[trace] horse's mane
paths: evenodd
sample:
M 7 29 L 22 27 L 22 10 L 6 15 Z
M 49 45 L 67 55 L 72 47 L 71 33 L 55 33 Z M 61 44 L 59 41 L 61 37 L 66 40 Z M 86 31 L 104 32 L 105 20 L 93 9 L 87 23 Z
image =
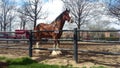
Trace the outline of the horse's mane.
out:
M 64 10 L 52 23 L 53 23 L 58 20 L 62 18 L 62 17 L 65 12 Z

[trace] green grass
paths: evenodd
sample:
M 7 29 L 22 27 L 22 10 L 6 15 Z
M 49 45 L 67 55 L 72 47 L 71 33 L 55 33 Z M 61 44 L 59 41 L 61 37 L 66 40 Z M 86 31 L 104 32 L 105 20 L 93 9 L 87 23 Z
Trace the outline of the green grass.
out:
M 9 59 L 6 60 L 6 61 L 9 65 L 9 67 L 7 68 L 71 68 L 67 66 L 62 66 L 54 65 L 50 65 L 37 63 L 37 62 L 27 57 L 23 57 L 23 58 Z
M 33 63 L 35 64 L 23 65 L 10 65 L 9 68 L 69 68 L 71 67 L 63 66 L 53 65 L 49 65 L 43 64 Z
M 71 65 L 67 66 L 65 66 L 51 65 L 39 63 L 33 60 L 28 57 L 19 58 L 13 59 L 2 57 L 0 57 L 0 61 L 4 61 L 8 63 L 9 64 L 8 68 L 75 68 Z M 107 68 L 103 66 L 91 66 L 93 67 L 89 67 L 92 68 Z M 88 68 L 84 66 L 84 67 L 81 68 Z
M 30 64 L 37 63 L 37 62 L 27 57 L 23 57 L 23 58 L 9 59 L 5 61 L 10 65 L 25 65 Z
M 103 66 L 91 66 L 93 67 L 89 67 L 92 68 L 107 68 Z
M 10 65 L 9 68 L 77 68 L 79 67 L 74 67 L 64 66 L 52 65 L 40 64 L 31 64 L 29 65 Z M 89 67 L 92 68 L 107 68 L 103 66 L 91 66 L 93 67 Z M 86 67 L 81 67 L 84 68 L 88 68 Z
M 0 61 L 2 61 L 8 58 L 4 57 L 0 57 Z
M 92 68 L 107 68 L 103 66 L 91 66 L 93 67 L 89 67 Z M 81 68 L 88 68 L 85 66 L 83 67 Z

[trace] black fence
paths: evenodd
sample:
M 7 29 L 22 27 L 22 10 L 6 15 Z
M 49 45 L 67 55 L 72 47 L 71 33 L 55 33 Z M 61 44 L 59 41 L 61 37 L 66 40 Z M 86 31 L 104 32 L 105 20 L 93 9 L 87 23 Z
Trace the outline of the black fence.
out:
M 77 64 L 78 60 L 78 51 L 82 52 L 95 53 L 105 54 L 112 55 L 120 55 L 120 53 L 103 52 L 98 52 L 92 51 L 82 50 L 78 49 L 78 43 L 81 42 L 92 42 L 107 43 L 120 43 L 120 30 L 77 30 L 77 28 L 73 29 L 75 30 L 62 30 L 60 31 L 65 32 L 67 33 L 68 31 L 72 33 L 70 34 L 71 33 L 67 34 L 67 39 L 64 37 L 63 37 L 60 39 L 57 40 L 62 41 L 71 41 L 73 43 L 73 47 L 75 48 L 71 49 L 68 49 L 64 48 L 60 49 L 48 48 L 33 48 L 33 42 L 37 40 L 33 39 L 33 33 L 37 32 L 39 31 L 35 31 L 29 30 L 29 38 L 23 39 L 13 39 L 9 38 L 5 39 L 0 39 L 0 41 L 28 41 L 29 43 L 29 48 L 22 48 L 28 50 L 29 50 L 29 56 L 31 57 L 33 56 L 32 51 L 36 49 L 43 50 L 62 50 L 73 51 L 74 55 L 74 59 L 76 62 Z M 54 39 L 48 39 L 48 41 L 54 41 Z M 9 33 L 15 33 L 13 32 L 6 32 Z M 12 48 L 15 49 L 19 49 L 17 48 Z M 41 32 L 40 30 L 39 32 Z
M 74 59 L 75 59 L 76 63 L 78 62 L 78 47 L 77 47 L 77 41 L 79 40 L 77 39 L 77 28 L 75 28 L 74 30 L 70 30 L 73 31 L 74 34 L 74 38 L 70 40 L 67 40 L 67 41 L 74 41 L 74 50 L 73 49 L 54 49 L 54 48 L 52 48 L 50 49 L 50 48 L 34 48 L 34 49 L 39 49 L 39 50 L 71 50 L 71 51 L 74 51 Z M 32 57 L 32 50 L 33 50 L 33 45 L 32 44 L 33 44 L 33 41 L 35 41 L 35 40 L 33 40 L 33 34 L 34 32 L 33 31 L 30 31 L 30 37 L 29 36 L 30 46 L 29 46 L 29 56 Z M 69 30 L 62 30 L 62 31 L 69 31 Z M 64 40 L 58 39 L 60 41 L 60 40 L 63 41 Z M 52 30 L 51 32 L 53 32 Z M 52 41 L 54 41 L 52 40 Z M 35 31 L 36 32 L 36 31 Z M 46 32 L 46 31 L 45 31 Z M 49 31 L 48 31 L 49 32 Z M 64 41 L 65 41 L 65 40 Z

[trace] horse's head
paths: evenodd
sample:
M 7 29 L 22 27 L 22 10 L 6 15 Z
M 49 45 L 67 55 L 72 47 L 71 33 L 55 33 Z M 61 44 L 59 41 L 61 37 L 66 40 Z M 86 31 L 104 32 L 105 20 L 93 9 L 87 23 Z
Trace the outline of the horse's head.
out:
M 72 18 L 70 14 L 70 10 L 66 9 L 63 13 L 63 19 L 66 20 L 71 23 L 73 22 Z

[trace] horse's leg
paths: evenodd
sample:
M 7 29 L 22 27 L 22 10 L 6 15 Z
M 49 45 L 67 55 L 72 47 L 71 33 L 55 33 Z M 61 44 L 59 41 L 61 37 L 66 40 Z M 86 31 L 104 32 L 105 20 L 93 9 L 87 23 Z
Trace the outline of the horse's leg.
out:
M 57 43 L 55 39 L 54 41 L 53 48 L 56 48 Z
M 56 48 L 59 49 L 59 45 L 60 43 L 57 39 L 56 44 Z
M 56 48 L 59 49 L 60 42 L 57 40 L 57 43 Z M 63 53 L 59 50 L 57 52 L 58 55 Z
M 53 49 L 56 49 L 57 42 L 55 37 L 53 37 L 54 40 Z M 51 54 L 51 56 L 55 56 L 58 55 L 56 51 L 57 50 L 53 50 Z
M 41 39 L 42 38 L 38 37 L 37 37 L 36 41 L 37 39 L 35 46 L 35 48 L 39 48 L 39 45 L 40 41 L 37 41 Z M 35 49 L 35 53 L 39 53 L 41 51 L 39 49 Z
M 39 47 L 39 42 L 37 41 L 35 45 L 35 48 L 40 48 Z M 35 49 L 35 53 L 39 53 L 40 50 L 36 49 Z
M 57 38 L 58 38 L 57 41 L 56 49 L 57 48 L 59 48 L 60 42 L 58 39 L 60 39 L 62 33 L 60 33 Z
M 60 39 L 61 35 L 59 35 L 57 40 L 57 43 L 56 48 L 60 49 L 59 48 L 60 42 L 58 39 Z M 56 52 L 59 54 L 63 54 L 62 53 L 60 50 Z M 62 34 L 62 33 L 61 32 L 61 34 Z
M 62 52 L 58 50 L 53 50 L 51 55 L 54 56 L 62 54 Z M 59 44 L 59 41 L 56 39 L 55 39 L 53 47 L 54 49 L 58 49 L 59 47 L 58 48 Z

